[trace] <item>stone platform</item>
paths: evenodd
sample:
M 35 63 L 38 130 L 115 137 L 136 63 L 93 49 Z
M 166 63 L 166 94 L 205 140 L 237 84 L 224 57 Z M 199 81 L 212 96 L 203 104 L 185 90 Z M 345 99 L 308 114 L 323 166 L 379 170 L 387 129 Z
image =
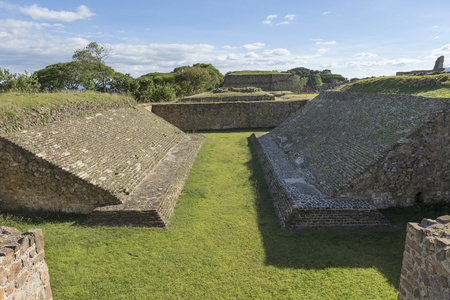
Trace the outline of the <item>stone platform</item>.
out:
M 195 159 L 197 153 L 206 138 L 199 134 L 189 134 L 185 140 L 181 142 L 169 151 L 162 161 L 158 163 L 141 183 L 136 187 L 134 192 L 121 204 L 117 205 L 109 205 L 96 208 L 87 218 L 83 224 L 86 225 L 94 225 L 111 226 L 124 225 L 143 226 L 164 227 L 168 225 L 176 203 L 177 198 L 182 189 L 185 180 Z
M 74 116 L 44 125 L 32 127 L 0 136 L 0 210 L 6 211 L 25 210 L 41 210 L 88 214 L 85 225 L 125 225 L 148 226 L 167 226 L 178 196 L 197 153 L 205 138 L 200 135 L 187 134 L 144 108 L 136 106 L 125 105 L 114 109 L 88 111 L 86 115 Z
M 308 183 L 294 166 L 292 161 L 284 152 L 280 150 L 272 139 L 271 135 L 267 133 L 254 133 L 250 138 L 256 149 L 265 174 L 278 216 L 278 217 L 283 228 L 310 228 L 356 226 L 370 226 L 389 225 L 389 221 L 368 201 L 364 199 L 338 198 L 336 197 L 330 198 L 325 196 L 314 186 Z

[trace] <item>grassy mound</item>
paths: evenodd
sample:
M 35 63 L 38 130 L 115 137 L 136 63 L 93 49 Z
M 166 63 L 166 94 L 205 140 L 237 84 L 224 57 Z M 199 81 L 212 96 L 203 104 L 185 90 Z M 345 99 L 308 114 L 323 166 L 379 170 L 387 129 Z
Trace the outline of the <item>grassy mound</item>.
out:
M 27 94 L 11 92 L 12 93 L 0 93 L 0 120 L 6 118 L 22 114 L 32 113 L 42 107 L 51 108 L 58 107 L 66 104 L 70 104 L 80 102 L 113 102 L 127 97 L 120 95 L 84 91 L 82 92 L 54 93 L 39 93 Z M 128 98 L 130 103 L 135 102 L 131 97 Z
M 411 75 L 395 76 L 372 78 L 360 80 L 355 82 L 338 87 L 338 91 L 351 92 L 379 93 L 400 94 L 410 94 L 429 97 L 434 97 L 438 98 L 443 97 L 450 97 L 450 73 L 448 72 L 443 73 L 420 75 Z

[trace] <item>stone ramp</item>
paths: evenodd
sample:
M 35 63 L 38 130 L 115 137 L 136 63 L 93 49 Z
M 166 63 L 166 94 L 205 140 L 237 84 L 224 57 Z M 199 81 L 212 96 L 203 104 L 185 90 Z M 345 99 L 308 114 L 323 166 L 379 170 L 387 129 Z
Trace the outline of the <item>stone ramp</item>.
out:
M 189 135 L 144 108 L 128 106 L 110 110 L 94 111 L 87 115 L 74 117 L 54 122 L 44 126 L 38 126 L 0 136 L 0 209 L 13 211 L 20 209 L 58 211 L 73 213 L 91 214 L 85 224 L 160 226 L 166 226 L 172 214 L 176 199 L 197 153 L 205 138 L 200 135 Z
M 389 225 L 389 221 L 368 201 L 364 199 L 326 198 L 314 185 L 308 183 L 301 174 L 295 167 L 291 160 L 276 144 L 272 139 L 271 135 L 267 133 L 254 133 L 250 138 L 256 149 L 266 177 L 274 202 L 275 209 L 281 224 L 285 228 L 309 228 L 332 227 L 359 226 L 368 226 Z
M 180 193 L 197 153 L 206 138 L 199 134 L 188 134 L 187 138 L 171 149 L 164 158 L 160 161 L 140 184 L 136 187 L 134 192 L 121 204 L 98 207 L 91 213 L 83 223 L 85 225 L 91 225 L 114 226 L 123 225 L 163 227 L 167 226 L 172 215 L 178 194 Z
M 357 93 L 323 92 L 270 133 L 279 148 L 288 153 L 296 167 L 300 171 L 307 181 L 313 184 L 324 194 L 330 196 L 338 195 L 339 191 L 363 174 L 369 166 L 376 164 L 403 139 L 407 138 L 423 128 L 449 105 L 449 99 L 427 98 L 409 95 L 370 94 Z

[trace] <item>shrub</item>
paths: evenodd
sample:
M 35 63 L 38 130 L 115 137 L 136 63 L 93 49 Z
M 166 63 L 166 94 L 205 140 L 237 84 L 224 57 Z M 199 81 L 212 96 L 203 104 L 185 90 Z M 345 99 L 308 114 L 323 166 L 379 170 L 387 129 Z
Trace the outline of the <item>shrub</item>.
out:
M 176 99 L 176 92 L 173 86 L 169 84 L 164 84 L 160 85 L 156 85 L 154 88 L 153 93 L 151 98 L 151 102 L 158 102 L 171 101 Z

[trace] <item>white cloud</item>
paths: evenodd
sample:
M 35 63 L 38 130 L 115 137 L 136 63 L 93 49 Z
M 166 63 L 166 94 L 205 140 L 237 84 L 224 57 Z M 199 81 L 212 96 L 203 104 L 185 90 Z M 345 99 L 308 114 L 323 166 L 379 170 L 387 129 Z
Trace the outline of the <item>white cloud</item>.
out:
M 265 18 L 267 19 L 261 23 L 265 24 L 271 24 L 273 19 L 277 18 L 277 15 L 275 14 L 271 14 L 273 15 L 269 15 Z
M 233 50 L 237 48 L 238 47 L 229 46 L 231 45 L 225 45 L 227 46 L 223 46 L 222 48 L 228 50 Z
M 371 53 L 362 52 L 360 53 L 355 54 L 356 59 L 364 59 L 373 58 L 377 57 L 377 54 Z
M 290 14 L 292 15 L 286 15 L 285 18 L 286 19 L 289 21 L 293 21 L 295 19 L 296 15 Z
M 311 40 L 315 42 L 315 44 L 320 45 L 335 45 L 338 43 L 335 41 L 324 41 L 321 39 L 313 39 Z
M 433 26 L 430 28 L 435 29 L 439 29 L 439 26 L 437 25 Z
M 252 50 L 264 48 L 265 44 L 263 43 L 253 43 L 251 44 L 247 44 L 241 47 L 247 50 Z
M 268 56 L 287 56 L 291 55 L 291 53 L 290 51 L 286 49 L 281 48 L 279 49 L 267 50 L 263 51 L 263 55 Z
M 435 35 L 437 36 L 434 36 L 434 39 L 439 39 L 439 35 Z
M 83 5 L 78 6 L 76 12 L 66 11 L 63 10 L 59 11 L 51 10 L 47 8 L 41 7 L 35 4 L 28 6 L 22 6 L 9 4 L 0 0 L 0 7 L 12 10 L 18 10 L 22 13 L 29 16 L 35 20 L 43 20 L 65 22 L 71 22 L 82 19 L 86 19 L 91 17 L 95 15 L 87 6 Z
M 260 57 L 259 55 L 254 52 L 250 52 L 248 53 L 243 57 L 248 58 L 256 58 Z
M 434 48 L 431 52 L 431 55 L 434 57 L 436 57 L 444 55 L 450 55 L 450 44 L 447 44 L 439 48 L 435 49 Z
M 282 25 L 291 24 L 296 17 L 296 15 L 290 14 L 292 15 L 287 15 L 283 18 L 287 20 L 285 21 L 283 21 L 276 24 L 277 25 Z
M 331 13 L 331 11 L 326 11 L 321 14 L 323 15 L 327 15 Z

